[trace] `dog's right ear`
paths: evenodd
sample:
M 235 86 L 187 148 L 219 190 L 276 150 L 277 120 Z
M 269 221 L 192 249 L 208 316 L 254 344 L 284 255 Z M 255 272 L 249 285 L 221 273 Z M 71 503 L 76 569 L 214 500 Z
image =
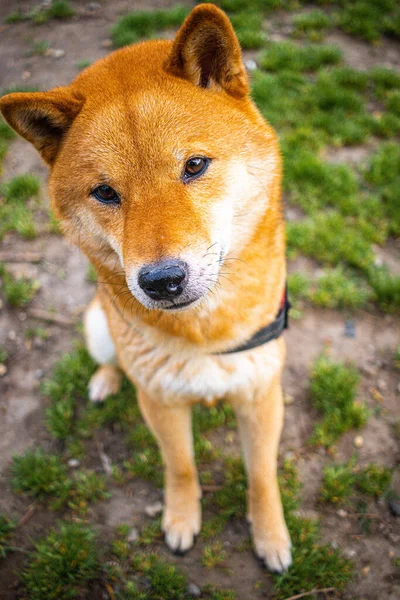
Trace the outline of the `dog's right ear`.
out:
M 230 22 L 224 12 L 212 4 L 201 4 L 194 8 L 185 21 L 175 37 L 171 52 L 164 66 L 167 72 L 190 81 L 199 87 L 224 90 L 229 94 L 237 98 L 244 98 L 249 92 L 248 78 L 242 61 L 240 45 Z
M 75 96 L 69 88 L 57 88 L 49 92 L 21 93 L 11 93 L 0 98 L 0 109 L 6 121 L 17 133 L 33 144 L 40 153 L 45 161 L 50 165 L 54 162 L 63 138 L 81 109 L 85 99 Z

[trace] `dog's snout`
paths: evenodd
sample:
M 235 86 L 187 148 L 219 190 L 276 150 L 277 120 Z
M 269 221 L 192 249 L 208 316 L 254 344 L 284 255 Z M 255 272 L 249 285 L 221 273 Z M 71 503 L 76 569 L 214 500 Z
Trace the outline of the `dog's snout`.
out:
M 141 289 L 153 300 L 167 300 L 177 297 L 182 294 L 187 277 L 187 267 L 184 262 L 177 260 L 165 260 L 154 264 L 143 267 L 139 273 L 138 282 Z

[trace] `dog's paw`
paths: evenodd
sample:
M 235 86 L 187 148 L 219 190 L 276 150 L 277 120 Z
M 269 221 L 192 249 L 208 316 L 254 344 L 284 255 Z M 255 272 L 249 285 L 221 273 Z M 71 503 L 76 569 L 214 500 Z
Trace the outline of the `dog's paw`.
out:
M 109 396 L 118 392 L 120 388 L 122 376 L 120 370 L 116 367 L 108 365 L 104 365 L 99 367 L 90 380 L 89 385 L 89 399 L 94 403 L 99 403 L 104 401 Z
M 166 509 L 163 517 L 162 528 L 164 532 L 166 544 L 175 554 L 182 554 L 189 550 L 194 545 L 195 537 L 199 534 L 201 527 L 201 513 L 200 504 L 197 500 L 192 509 L 184 512 L 176 513 L 170 510 Z
M 273 540 L 267 537 L 254 539 L 255 552 L 257 556 L 267 568 L 270 571 L 276 573 L 281 573 L 287 571 L 292 562 L 291 551 L 291 544 L 289 535 L 283 535 L 285 536 Z

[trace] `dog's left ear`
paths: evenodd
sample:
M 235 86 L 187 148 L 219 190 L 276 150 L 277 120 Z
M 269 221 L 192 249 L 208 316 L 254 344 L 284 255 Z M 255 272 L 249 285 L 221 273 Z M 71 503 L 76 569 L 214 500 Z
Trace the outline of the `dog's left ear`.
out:
M 174 75 L 188 80 L 200 87 L 222 89 L 235 98 L 244 98 L 249 92 L 248 80 L 245 68 L 242 61 L 240 45 L 229 20 L 225 13 L 212 4 L 202 4 L 193 9 L 178 32 L 174 41 L 171 52 L 165 64 L 165 70 Z
M 83 105 L 84 99 L 75 95 L 69 88 L 60 87 L 47 92 L 21 93 L 11 93 L 0 98 L 0 110 L 8 124 L 20 135 L 33 144 L 40 153 L 42 157 L 49 165 L 53 164 L 63 140 Z

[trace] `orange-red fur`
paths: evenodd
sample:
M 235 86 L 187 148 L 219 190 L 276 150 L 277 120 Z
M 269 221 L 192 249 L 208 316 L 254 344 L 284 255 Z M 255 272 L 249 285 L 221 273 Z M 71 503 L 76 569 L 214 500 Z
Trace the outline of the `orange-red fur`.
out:
M 250 483 L 249 514 L 253 527 L 256 550 L 272 569 L 286 568 L 290 561 L 289 540 L 283 519 L 276 478 L 276 459 L 283 414 L 280 378 L 284 357 L 284 345 L 282 339 L 240 356 L 212 357 L 212 353 L 236 346 L 252 336 L 255 331 L 272 321 L 279 309 L 286 277 L 284 232 L 280 201 L 281 169 L 276 133 L 261 117 L 248 95 L 248 83 L 238 43 L 228 18 L 213 5 L 201 5 L 194 9 L 173 41 L 150 41 L 121 49 L 89 67 L 68 86 L 43 93 L 11 94 L 0 99 L 0 110 L 13 128 L 36 146 L 51 169 L 49 183 L 52 206 L 68 237 L 82 248 L 96 268 L 100 285 L 97 301 L 105 313 L 119 364 L 139 387 L 139 401 L 146 419 L 159 441 L 166 466 L 166 506 L 164 526 L 170 547 L 188 548 L 200 526 L 199 488 L 194 464 L 190 427 L 190 404 L 198 399 L 189 387 L 171 399 L 164 380 L 146 388 L 150 373 L 186 374 L 189 379 L 199 377 L 198 368 L 210 369 L 226 382 L 220 388 L 229 390 L 230 380 L 246 364 L 247 373 L 226 394 L 237 410 Z M 232 242 L 221 271 L 217 272 L 203 301 L 177 314 L 146 308 L 128 289 L 127 276 L 143 265 L 191 251 L 202 261 L 213 245 L 210 224 L 216 220 L 216 203 L 221 203 L 220 213 L 236 192 L 228 187 L 240 168 L 249 178 L 249 193 L 231 219 Z M 200 154 L 212 158 L 212 167 L 195 183 L 184 186 L 180 177 L 184 163 L 189 157 Z M 90 192 L 99 183 L 115 187 L 123 201 L 117 210 L 99 204 Z M 102 394 L 115 389 L 118 368 L 108 364 L 101 373 Z M 214 401 L 219 397 L 216 389 L 207 400 Z

